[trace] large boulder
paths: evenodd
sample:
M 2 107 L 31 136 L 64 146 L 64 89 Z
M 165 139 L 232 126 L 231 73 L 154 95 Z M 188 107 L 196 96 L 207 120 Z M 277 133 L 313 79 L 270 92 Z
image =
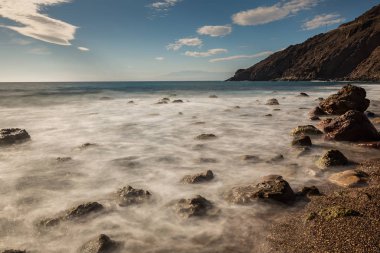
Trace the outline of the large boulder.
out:
M 141 204 L 148 201 L 151 197 L 151 193 L 148 191 L 141 189 L 135 189 L 131 186 L 127 186 L 122 188 L 117 191 L 116 195 L 120 206 L 128 206 L 136 204 Z
M 0 145 L 8 145 L 12 144 L 19 143 L 29 140 L 31 138 L 27 131 L 23 129 L 16 128 L 13 128 L 9 129 L 1 129 L 0 132 Z
M 348 84 L 343 87 L 338 93 L 330 96 L 326 99 L 320 102 L 319 107 L 325 112 L 329 114 L 337 115 L 341 115 L 345 113 L 350 110 L 354 110 L 358 111 L 363 112 L 369 107 L 370 101 L 366 97 L 366 92 L 363 88 L 355 86 Z
M 347 158 L 345 157 L 343 153 L 342 153 L 338 150 L 330 150 L 321 156 L 317 162 L 317 166 L 322 169 L 326 169 L 326 168 L 338 166 L 343 166 L 348 165 L 349 162 Z
M 228 201 L 237 204 L 245 205 L 254 203 L 258 200 L 274 200 L 278 202 L 287 203 L 291 203 L 295 200 L 295 195 L 288 182 L 283 179 L 282 176 L 274 175 L 270 175 L 265 177 L 264 177 L 260 183 L 243 186 L 235 187 L 229 192 L 227 193 L 226 197 Z
M 217 215 L 218 211 L 210 201 L 203 197 L 199 195 L 196 196 L 196 197 L 188 199 L 180 199 L 176 205 L 176 210 L 179 216 L 183 218 L 200 217 L 208 216 L 212 216 Z
M 205 173 L 201 173 L 192 175 L 187 175 L 182 178 L 181 182 L 184 183 L 191 184 L 202 183 L 210 181 L 214 178 L 214 175 L 212 171 L 211 170 L 207 170 Z
M 119 243 L 114 241 L 110 239 L 107 235 L 102 234 L 87 242 L 80 248 L 78 252 L 81 253 L 109 253 L 114 252 L 120 247 Z
M 363 113 L 359 111 L 355 111 L 351 110 L 340 116 L 334 119 L 326 121 L 321 122 L 320 126 L 321 126 L 326 134 L 327 139 L 339 141 L 351 141 L 355 142 L 360 141 L 375 141 L 380 140 L 380 135 L 377 130 Z

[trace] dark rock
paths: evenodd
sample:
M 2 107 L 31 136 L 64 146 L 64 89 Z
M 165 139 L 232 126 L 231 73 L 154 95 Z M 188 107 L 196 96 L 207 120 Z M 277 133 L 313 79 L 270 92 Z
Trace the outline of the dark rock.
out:
M 320 108 L 326 113 L 336 115 L 340 115 L 344 114 L 348 111 L 353 110 L 363 112 L 369 107 L 370 101 L 366 97 L 366 92 L 363 88 L 355 86 L 348 84 L 341 89 L 338 93 L 330 96 L 319 104 Z
M 104 209 L 103 205 L 102 205 L 97 202 L 88 202 L 68 210 L 65 215 L 64 218 L 64 219 L 68 220 L 77 219 L 88 215 L 92 213 L 95 213 L 100 211 Z
M 329 139 L 339 141 L 375 141 L 380 140 L 380 135 L 377 130 L 363 113 L 358 111 L 348 111 L 348 112 L 330 121 L 324 121 L 319 124 L 322 126 L 328 140 Z
M 55 159 L 59 162 L 67 162 L 72 160 L 72 158 L 70 157 L 58 157 Z
M 89 148 L 90 147 L 97 146 L 97 144 L 93 143 L 86 143 L 82 144 L 80 147 L 79 145 L 79 149 L 83 150 Z
M 266 105 L 279 105 L 279 103 L 277 99 L 273 98 L 271 99 L 269 99 L 266 103 Z
M 308 97 L 310 96 L 306 93 L 302 92 L 299 94 L 299 96 L 304 97 Z
M 236 204 L 240 204 L 244 205 L 253 203 L 260 199 L 265 200 L 274 200 L 280 202 L 289 204 L 294 201 L 295 195 L 293 191 L 287 182 L 281 176 L 275 175 L 270 175 L 262 178 L 261 183 L 254 185 L 250 185 L 238 187 L 234 187 L 227 195 L 227 200 L 231 202 Z
M 127 104 L 134 104 L 134 101 L 132 100 L 127 102 L 129 103 Z
M 366 111 L 365 114 L 368 118 L 375 118 L 376 116 L 376 114 L 370 111 Z
M 179 200 L 176 206 L 177 213 L 182 217 L 185 218 L 197 217 L 212 216 L 216 214 L 215 212 L 216 210 L 214 206 L 210 201 L 199 195 L 194 198 L 188 199 L 183 199 Z
M 155 104 L 168 104 L 168 102 L 166 101 L 160 101 Z
M 274 115 L 270 114 L 266 114 L 265 117 L 272 117 Z
M 114 252 L 118 249 L 120 245 L 116 242 L 110 239 L 107 235 L 102 234 L 87 242 L 79 249 L 79 253 L 110 253 Z
M 147 202 L 151 197 L 151 193 L 142 189 L 135 189 L 131 186 L 127 186 L 120 189 L 116 193 L 119 204 L 119 206 L 128 206 L 136 204 L 141 204 Z
M 292 144 L 292 146 L 301 146 L 303 147 L 308 146 L 312 146 L 312 144 L 311 140 L 309 136 L 297 136 L 293 139 Z
M 299 126 L 292 130 L 291 134 L 294 136 L 301 135 L 320 135 L 324 133 L 312 125 L 306 125 L 304 126 Z
M 279 154 L 273 157 L 268 161 L 266 162 L 270 163 L 283 161 L 285 159 L 283 155 L 281 154 Z
M 299 193 L 299 195 L 304 196 L 308 196 L 306 197 L 313 196 L 320 196 L 321 194 L 319 190 L 316 186 L 313 186 L 309 187 L 303 187 Z
M 181 112 L 179 112 L 178 115 L 183 115 L 183 113 Z
M 312 116 L 311 115 L 310 120 L 314 121 L 318 121 L 321 119 L 317 116 Z
M 252 155 L 244 155 L 243 157 L 242 155 L 242 160 L 248 162 L 252 163 L 256 163 L 261 162 L 261 160 L 258 156 Z
M 194 139 L 201 140 L 209 140 L 216 139 L 217 137 L 216 135 L 212 134 L 202 134 L 198 136 Z
M 321 116 L 327 115 L 326 114 L 320 107 L 316 107 L 310 111 L 309 114 L 310 117 Z
M 26 130 L 17 128 L 13 128 L 9 129 L 1 129 L 0 132 L 0 145 L 10 145 L 12 144 L 24 142 L 30 140 L 31 137 L 30 136 Z
M 193 175 L 187 175 L 182 178 L 181 182 L 191 184 L 201 183 L 211 181 L 214 177 L 213 171 L 209 170 L 207 172 L 203 173 L 201 173 Z
M 218 98 L 218 96 L 216 95 L 210 95 L 209 98 Z
M 318 167 L 322 168 L 320 169 L 325 169 L 330 167 L 339 166 L 343 166 L 348 165 L 349 162 L 347 158 L 338 150 L 330 150 L 325 153 L 325 154 L 321 156 L 317 162 Z
M 5 250 L 0 253 L 26 253 L 28 252 L 24 250 L 20 250 L 8 249 L 9 250 Z
M 179 100 L 175 100 L 171 103 L 183 103 L 183 100 L 177 99 Z

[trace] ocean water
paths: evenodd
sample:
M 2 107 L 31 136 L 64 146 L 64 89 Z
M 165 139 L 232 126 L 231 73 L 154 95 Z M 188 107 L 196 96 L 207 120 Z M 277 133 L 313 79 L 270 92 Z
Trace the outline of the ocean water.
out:
M 114 240 L 124 242 L 124 252 L 268 252 L 265 240 L 270 225 L 283 213 L 297 210 L 297 206 L 288 208 L 260 203 L 249 206 L 232 205 L 225 200 L 224 196 L 232 187 L 257 182 L 263 176 L 270 174 L 281 174 L 290 184 L 295 191 L 305 185 L 324 185 L 331 171 L 321 172 L 314 163 L 320 154 L 331 148 L 338 148 L 350 159 L 358 162 L 378 156 L 378 151 L 359 148 L 347 143 L 326 142 L 321 138 L 313 138 L 314 147 L 310 153 L 300 156 L 300 150 L 291 147 L 290 131 L 298 125 L 315 124 L 308 119 L 308 111 L 319 103 L 315 100 L 335 92 L 345 83 L 295 82 L 127 82 L 113 83 L 25 83 L 0 84 L 0 128 L 18 127 L 26 129 L 32 137 L 31 142 L 0 148 L 0 249 L 10 248 L 27 249 L 33 252 L 44 252 L 65 253 L 76 252 L 83 243 L 101 233 L 107 234 Z M 80 222 L 66 222 L 48 230 L 39 230 L 35 224 L 43 218 L 52 217 L 67 209 L 88 201 L 97 201 L 105 206 L 105 212 Z M 213 202 L 220 211 L 218 218 L 182 220 L 174 211 L 173 204 L 179 199 L 192 197 L 199 194 Z M 142 205 L 126 207 L 119 207 L 114 196 L 117 189 L 127 185 L 148 190 L 152 193 L 153 201 Z M 215 179 L 209 183 L 192 185 L 181 184 L 180 179 L 185 175 L 203 172 L 210 169 L 215 173 Z M 367 90 L 367 96 L 373 101 L 370 110 L 380 113 L 380 84 L 359 84 Z M 202 133 L 212 133 L 218 136 L 216 140 L 200 141 L 194 138 Z M 163 97 L 182 99 L 184 103 L 156 104 Z M 242 155 L 254 155 L 260 157 L 261 162 L 251 163 L 241 160 Z M 281 103 L 278 107 L 265 105 L 266 99 L 275 98 Z M 270 159 L 281 153 L 285 158 L 282 162 L 267 163 Z M 56 157 L 71 157 L 72 161 L 58 162 Z M 85 143 L 97 144 L 84 149 L 77 148 Z M 309 97 L 296 96 L 301 92 L 309 93 Z M 215 94 L 219 98 L 208 98 Z

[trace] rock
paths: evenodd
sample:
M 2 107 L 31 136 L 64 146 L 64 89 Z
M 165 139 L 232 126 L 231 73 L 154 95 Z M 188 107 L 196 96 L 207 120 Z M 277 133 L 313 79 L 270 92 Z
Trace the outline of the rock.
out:
M 274 108 L 276 109 L 273 109 L 273 111 L 280 111 L 282 110 L 278 108 Z
M 305 146 L 309 147 L 307 146 L 312 146 L 312 144 L 311 140 L 309 136 L 296 136 L 293 140 L 292 142 L 292 146 L 300 146 L 305 147 Z
M 258 156 L 252 155 L 245 155 L 240 158 L 244 161 L 252 163 L 256 163 L 261 162 L 261 160 Z
M 198 217 L 211 216 L 216 214 L 215 212 L 215 208 L 211 202 L 203 197 L 199 195 L 198 194 L 195 198 L 187 199 L 183 199 L 179 200 L 176 206 L 177 213 L 182 217 L 185 218 Z
M 318 167 L 322 168 L 320 169 L 325 169 L 330 167 L 339 166 L 343 166 L 348 165 L 349 162 L 347 158 L 338 150 L 330 150 L 325 153 L 325 154 L 321 156 L 317 162 Z
M 330 176 L 329 180 L 333 183 L 343 187 L 354 187 L 361 186 L 367 182 L 369 176 L 365 172 L 358 170 L 348 170 L 346 171 L 345 171 L 333 174 Z
M 318 121 L 321 119 L 317 116 L 311 116 L 309 119 L 313 121 Z
M 183 115 L 183 113 L 182 112 L 178 112 L 178 115 Z
M 67 162 L 72 160 L 72 158 L 70 157 L 58 157 L 55 159 L 59 162 Z
M 326 134 L 327 139 L 339 141 L 351 141 L 355 142 L 360 141 L 375 141 L 380 140 L 380 135 L 377 130 L 363 113 L 358 111 L 349 111 L 344 114 L 330 121 L 324 121 L 319 124 L 322 126 L 323 130 Z
M 217 137 L 216 135 L 212 134 L 202 134 L 198 136 L 194 139 L 201 140 L 209 140 L 216 139 Z
M 267 163 L 279 162 L 284 160 L 285 159 L 283 155 L 281 154 L 279 154 L 273 157 L 269 160 L 268 159 Z
M 87 202 L 71 209 L 69 209 L 66 213 L 64 217 L 65 220 L 69 220 L 76 219 L 89 215 L 89 214 L 98 212 L 102 210 L 103 210 L 104 206 L 97 202 Z
M 261 182 L 259 184 L 236 187 L 232 188 L 232 190 L 226 196 L 228 201 L 237 204 L 245 205 L 253 203 L 260 199 L 263 200 L 274 200 L 280 202 L 289 204 L 294 201 L 295 195 L 289 184 L 281 176 L 275 175 L 268 175 L 270 176 L 263 177 Z
M 8 249 L 9 250 L 5 250 L 0 253 L 26 253 L 28 252 L 24 250 L 20 250 Z
M 24 142 L 30 140 L 31 137 L 30 136 L 26 130 L 17 128 L 12 128 L 8 129 L 1 129 L 0 132 L 0 145 L 10 145 L 12 144 Z
M 165 101 L 169 102 L 170 100 L 170 98 L 165 97 L 161 99 L 161 101 Z
M 277 99 L 273 98 L 271 99 L 269 99 L 266 103 L 266 105 L 279 105 L 279 103 Z
M 274 115 L 270 114 L 266 114 L 265 117 L 272 117 Z
M 119 201 L 119 206 L 123 206 L 123 207 L 132 205 L 137 204 L 141 204 L 148 201 L 151 197 L 151 193 L 142 189 L 135 189 L 131 186 L 127 186 L 120 189 L 116 192 L 118 203 Z
M 313 186 L 309 187 L 303 187 L 299 193 L 298 194 L 302 196 L 308 196 L 306 197 L 313 196 L 320 196 L 321 194 L 319 190 L 316 186 Z
M 306 93 L 302 92 L 297 96 L 304 97 L 308 97 L 310 96 Z
M 347 217 L 352 216 L 357 216 L 361 215 L 360 213 L 352 209 L 345 208 L 340 206 L 332 206 L 323 209 L 316 213 L 314 212 L 309 214 L 309 215 L 306 220 L 312 220 L 318 217 L 322 218 L 326 221 L 330 221 L 334 219 Z
M 193 184 L 206 182 L 211 181 L 214 177 L 213 171 L 209 170 L 207 172 L 203 173 L 201 173 L 193 175 L 187 175 L 183 177 L 181 181 L 182 183 Z
M 79 253 L 111 253 L 116 251 L 119 247 L 119 243 L 116 242 L 110 239 L 107 235 L 102 234 L 87 242 L 79 249 Z
M 168 102 L 166 101 L 160 101 L 155 104 L 168 104 Z
M 179 100 L 175 100 L 171 103 L 183 103 L 183 100 L 177 99 Z
M 370 101 L 366 97 L 366 92 L 363 88 L 355 86 L 348 84 L 343 87 L 338 93 L 330 96 L 319 104 L 320 108 L 325 112 L 329 114 L 336 115 L 340 115 L 344 114 L 349 111 L 352 110 L 363 112 L 369 107 Z
M 368 118 L 375 118 L 376 114 L 370 111 L 366 111 L 365 114 Z
M 209 98 L 218 98 L 218 96 L 216 95 L 210 95 Z
M 310 117 L 321 116 L 327 115 L 326 114 L 320 107 L 316 107 L 310 111 L 309 114 Z
M 292 130 L 291 134 L 294 136 L 301 135 L 320 135 L 324 133 L 312 125 L 306 125 L 304 126 L 299 126 Z
M 136 103 L 132 100 L 128 101 L 128 104 L 132 104 Z
M 85 143 L 83 144 L 80 146 L 79 145 L 79 149 L 83 150 L 88 148 L 91 147 L 98 145 L 94 143 Z
M 378 142 L 372 142 L 358 143 L 358 146 L 366 148 L 371 148 L 380 149 L 380 141 L 376 141 Z

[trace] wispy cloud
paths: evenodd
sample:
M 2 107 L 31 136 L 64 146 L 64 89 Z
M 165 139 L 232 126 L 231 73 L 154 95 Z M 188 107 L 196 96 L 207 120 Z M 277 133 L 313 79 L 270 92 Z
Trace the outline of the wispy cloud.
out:
M 317 5 L 320 0 L 293 0 L 286 2 L 281 2 L 277 4 L 270 6 L 259 7 L 234 14 L 232 17 L 233 23 L 244 26 L 250 26 L 264 24 L 283 19 L 289 16 L 297 13 L 302 10 L 309 9 Z
M 12 39 L 11 42 L 11 44 L 15 44 L 17 45 L 24 46 L 32 44 L 33 43 L 29 40 L 19 39 Z
M 343 22 L 346 20 L 343 18 L 338 14 L 321 14 L 323 15 L 318 15 L 313 18 L 313 19 L 306 22 L 302 26 L 304 30 L 310 30 L 315 29 L 320 27 L 325 26 L 342 23 Z
M 222 26 L 205 26 L 201 27 L 197 30 L 198 34 L 203 35 L 208 35 L 212 37 L 219 37 L 227 35 L 231 33 L 232 31 L 232 27 L 229 25 L 226 25 Z
M 49 49 L 41 47 L 42 48 L 38 47 L 40 48 L 33 48 L 28 51 L 30 54 L 39 55 L 49 55 L 52 53 L 49 50 Z
M 211 49 L 205 52 L 190 51 L 186 51 L 185 54 L 186 56 L 193 57 L 209 57 L 214 55 L 223 53 L 227 53 L 229 51 L 226 49 L 219 48 L 215 49 Z
M 43 6 L 50 6 L 69 2 L 72 0 L 0 0 L 0 17 L 2 17 L 14 21 L 20 25 L 0 25 L 3 27 L 10 29 L 28 37 L 47 42 L 60 45 L 71 45 L 70 41 L 74 39 L 75 34 L 77 27 L 63 21 L 57 19 L 51 18 L 46 14 L 41 13 Z
M 176 51 L 183 47 L 184 46 L 190 46 L 194 47 L 197 46 L 201 46 L 203 43 L 204 42 L 200 39 L 196 37 L 194 38 L 184 38 L 177 40 L 177 41 L 166 46 L 167 50 L 171 50 Z
M 250 55 L 237 55 L 223 58 L 219 58 L 211 59 L 209 62 L 213 63 L 218 62 L 230 61 L 234 60 L 245 59 L 253 59 L 268 56 L 274 53 L 271 51 L 265 51 L 256 54 Z
M 155 10 L 160 11 L 165 11 L 172 7 L 173 7 L 177 4 L 183 0 L 159 0 L 161 1 L 156 1 L 149 5 L 149 7 Z
M 78 47 L 78 50 L 86 52 L 91 50 L 90 49 L 85 47 Z
M 166 59 L 163 57 L 156 57 L 155 60 L 160 61 L 164 61 Z

